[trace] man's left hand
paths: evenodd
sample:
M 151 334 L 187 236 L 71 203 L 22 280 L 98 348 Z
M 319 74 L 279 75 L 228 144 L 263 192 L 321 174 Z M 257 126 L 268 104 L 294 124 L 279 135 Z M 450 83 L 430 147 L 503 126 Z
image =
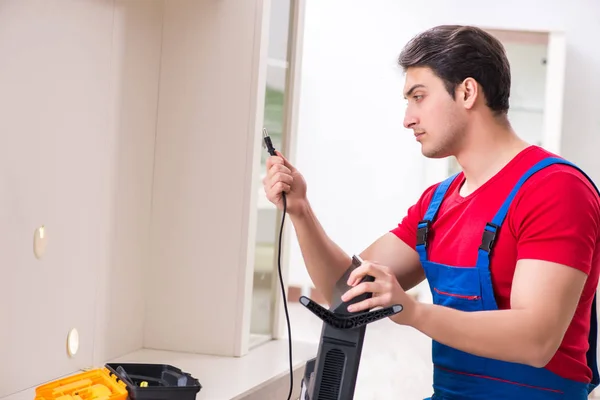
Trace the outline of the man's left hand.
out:
M 353 286 L 342 297 L 342 301 L 346 302 L 361 294 L 371 292 L 374 296 L 348 307 L 348 312 L 356 312 L 364 310 L 368 310 L 377 307 L 388 307 L 397 304 L 403 305 L 403 311 L 389 318 L 396 323 L 406 325 L 412 325 L 415 317 L 415 309 L 418 303 L 410 296 L 406 294 L 393 273 L 388 267 L 369 261 L 364 260 L 362 264 L 351 273 L 347 282 L 349 286 Z M 366 282 L 358 283 L 367 275 L 374 277 L 374 282 Z

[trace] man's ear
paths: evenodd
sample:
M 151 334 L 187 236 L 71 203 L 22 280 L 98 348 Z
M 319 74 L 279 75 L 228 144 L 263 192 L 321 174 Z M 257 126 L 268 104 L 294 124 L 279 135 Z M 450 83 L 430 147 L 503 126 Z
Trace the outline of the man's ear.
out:
M 480 95 L 479 90 L 479 86 L 476 80 L 472 78 L 467 78 L 459 85 L 457 93 L 457 100 L 461 102 L 466 109 L 472 109 L 475 105 Z

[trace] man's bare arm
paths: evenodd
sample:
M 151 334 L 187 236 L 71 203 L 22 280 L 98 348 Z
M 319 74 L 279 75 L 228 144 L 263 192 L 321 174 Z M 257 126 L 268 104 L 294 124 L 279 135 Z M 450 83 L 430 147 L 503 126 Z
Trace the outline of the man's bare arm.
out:
M 314 213 L 309 203 L 307 201 L 300 213 L 290 215 L 290 219 L 294 226 L 297 238 L 306 268 L 317 290 L 324 296 L 329 304 L 332 292 L 335 284 L 348 268 L 351 264 L 351 257 L 344 252 L 338 245 L 329 238 Z
M 307 202 L 302 211 L 290 217 L 295 229 L 298 241 L 307 270 L 318 291 L 330 302 L 332 292 L 335 284 L 351 265 L 351 257 L 344 252 L 334 241 L 329 238 L 318 220 L 308 202 Z M 387 265 L 395 271 L 401 285 L 407 290 L 411 288 L 424 279 L 424 275 L 417 252 L 391 233 L 386 233 L 367 248 L 359 256 L 364 259 L 377 260 L 383 264 Z
M 422 266 L 417 252 L 391 232 L 388 232 L 378 239 L 359 255 L 364 260 L 369 260 L 389 267 L 393 272 L 401 286 L 405 291 L 409 290 L 424 280 L 425 278 L 424 270 Z

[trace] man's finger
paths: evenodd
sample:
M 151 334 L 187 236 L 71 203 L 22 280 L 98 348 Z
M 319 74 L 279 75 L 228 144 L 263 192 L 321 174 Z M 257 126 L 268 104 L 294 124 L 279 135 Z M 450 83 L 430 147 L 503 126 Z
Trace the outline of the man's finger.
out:
M 266 161 L 266 169 L 269 170 L 276 164 L 285 165 L 285 163 L 282 157 L 276 156 L 269 156 Z
M 376 282 L 364 282 L 350 289 L 344 293 L 341 297 L 342 301 L 346 302 L 364 293 L 377 293 L 380 285 Z
M 366 275 L 370 275 L 376 279 L 384 276 L 384 272 L 381 266 L 377 264 L 367 261 L 363 261 L 362 265 L 352 271 L 349 277 L 347 282 L 349 286 L 354 286 L 358 284 Z
M 373 309 L 373 308 L 377 307 L 382 306 L 380 298 L 375 297 L 371 297 L 373 298 L 366 299 L 358 303 L 348 306 L 348 311 L 351 312 L 356 312 Z
M 284 155 L 277 150 L 276 149 L 276 154 L 280 157 L 282 158 L 284 165 L 288 168 L 293 172 L 296 171 L 296 168 L 283 156 Z
M 280 173 L 291 174 L 291 170 L 289 168 L 282 164 L 275 164 L 269 169 L 268 170 L 267 175 L 268 177 L 272 177 L 277 174 Z

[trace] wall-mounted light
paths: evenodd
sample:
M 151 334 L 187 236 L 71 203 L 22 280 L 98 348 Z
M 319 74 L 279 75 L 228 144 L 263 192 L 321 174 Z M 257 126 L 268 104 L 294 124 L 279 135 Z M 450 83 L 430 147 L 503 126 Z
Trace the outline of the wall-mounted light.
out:
M 47 246 L 47 231 L 44 224 L 35 230 L 34 235 L 34 241 L 33 245 L 34 249 L 34 255 L 39 259 L 45 254 Z
M 67 339 L 67 352 L 69 356 L 70 357 L 74 357 L 77 353 L 79 349 L 79 345 L 80 343 L 79 338 L 79 334 L 77 330 L 78 329 L 72 329 L 69 333 Z

